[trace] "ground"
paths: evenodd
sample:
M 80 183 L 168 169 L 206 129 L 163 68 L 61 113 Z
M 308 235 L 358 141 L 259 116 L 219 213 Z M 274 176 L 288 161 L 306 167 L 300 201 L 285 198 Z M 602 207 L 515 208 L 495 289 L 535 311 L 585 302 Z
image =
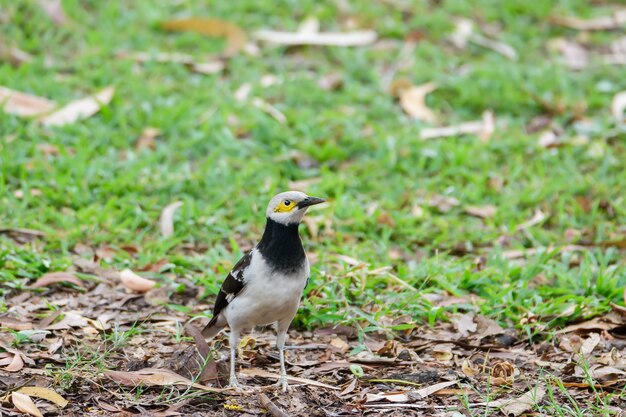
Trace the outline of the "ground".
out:
M 8 103 L 0 117 L 0 413 L 14 415 L 25 408 L 17 391 L 29 397 L 45 415 L 262 415 L 269 412 L 259 393 L 290 415 L 436 415 L 453 417 L 486 415 L 615 416 L 626 406 L 625 299 L 626 135 L 617 93 L 626 90 L 623 19 L 617 2 L 575 0 L 523 1 L 303 1 L 295 2 L 91 1 L 0 1 L 0 86 L 66 104 L 114 86 L 112 101 L 101 99 L 97 114 L 59 126 L 11 113 Z M 301 230 L 313 272 L 288 340 L 288 373 L 300 379 L 286 396 L 270 387 L 278 367 L 271 329 L 258 329 L 239 346 L 241 378 L 252 394 L 206 391 L 225 382 L 227 339 L 222 336 L 206 345 L 193 338 L 193 328 L 205 323 L 222 280 L 237 260 L 262 235 L 265 207 L 273 194 L 295 188 L 329 201 L 311 210 Z M 376 31 L 376 40 L 361 32 L 362 46 L 280 45 L 258 39 L 257 29 L 295 32 L 304 21 L 315 39 L 315 21 L 323 32 Z M 172 19 L 211 18 L 208 34 L 176 31 Z M 47 387 L 69 401 L 65 408 L 31 391 L 27 387 Z M 447 126 L 471 130 L 444 136 L 433 128 Z M 209 362 L 202 373 L 197 366 L 203 352 Z M 190 389 L 182 376 L 202 384 Z

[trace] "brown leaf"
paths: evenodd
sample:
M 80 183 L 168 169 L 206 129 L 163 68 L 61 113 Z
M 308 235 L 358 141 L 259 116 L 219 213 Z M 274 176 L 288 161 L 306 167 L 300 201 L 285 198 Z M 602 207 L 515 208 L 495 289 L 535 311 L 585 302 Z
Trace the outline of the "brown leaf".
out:
M 47 99 L 29 94 L 20 92 L 4 87 L 0 86 L 0 106 L 3 110 L 6 113 L 22 117 L 31 117 L 40 115 L 52 111 L 57 104 Z
M 468 43 L 470 42 L 485 48 L 490 49 L 512 60 L 516 60 L 518 57 L 516 50 L 512 46 L 496 40 L 488 38 L 474 31 L 474 25 L 472 21 L 463 18 L 455 19 L 455 30 L 450 38 L 451 42 L 459 49 L 465 49 Z
M 466 122 L 453 126 L 430 128 L 425 128 L 420 131 L 420 138 L 423 140 L 446 137 L 449 137 L 465 135 L 478 135 L 483 141 L 487 141 L 492 135 L 495 130 L 495 119 L 493 113 L 490 111 L 485 111 L 482 116 L 482 120 L 476 121 Z
M 567 67 L 573 70 L 581 70 L 587 68 L 590 62 L 590 58 L 588 50 L 577 42 L 562 38 L 556 38 L 550 40 L 547 45 L 548 49 L 557 53 L 560 54 L 563 62 Z
M 403 403 L 408 401 L 409 397 L 406 393 L 398 391 L 382 393 L 365 393 L 365 402 L 368 403 L 382 401 L 388 401 L 394 403 Z
M 32 60 L 32 56 L 16 47 L 7 45 L 0 39 L 0 61 L 4 61 L 10 63 L 12 66 L 17 67 Z
M 506 401 L 500 407 L 503 414 L 507 416 L 517 417 L 527 412 L 540 403 L 545 395 L 545 390 L 542 385 L 538 385 L 535 389 L 530 390 L 524 394 L 514 399 Z
M 573 29 L 586 31 L 593 30 L 611 30 L 626 27 L 626 9 L 622 9 L 614 12 L 614 14 L 610 16 L 605 16 L 589 19 L 582 19 L 571 16 L 554 16 L 549 20 L 554 24 L 566 27 Z
M 47 400 L 63 408 L 68 404 L 68 401 L 60 395 L 54 391 L 45 387 L 34 386 L 30 387 L 23 387 L 16 391 L 27 396 L 35 397 Z
M 377 33 L 371 30 L 347 32 L 343 33 L 337 32 L 319 32 L 319 23 L 314 19 L 308 19 L 300 25 L 299 31 L 293 32 L 288 32 L 268 30 L 260 30 L 253 33 L 252 35 L 256 40 L 283 45 L 303 45 L 336 46 L 345 47 L 354 46 L 363 46 L 373 43 L 377 38 Z
M 348 351 L 350 347 L 346 341 L 340 337 L 334 337 L 330 342 L 330 346 L 334 348 L 338 351 L 342 353 L 344 353 Z
M 120 272 L 120 279 L 123 285 L 129 289 L 138 292 L 146 292 L 155 287 L 156 282 L 142 277 L 136 274 L 129 269 L 125 269 Z
M 13 354 L 13 358 L 10 364 L 4 368 L 5 371 L 10 372 L 19 372 L 24 366 L 24 362 L 19 351 L 12 349 L 8 351 Z
M 174 231 L 173 218 L 175 213 L 184 203 L 180 201 L 177 201 L 166 206 L 162 211 L 160 217 L 160 227 L 161 233 L 163 237 L 169 237 L 173 235 Z
M 401 88 L 397 91 L 399 102 L 403 110 L 410 116 L 418 120 L 431 123 L 435 122 L 437 118 L 435 114 L 426 104 L 426 96 L 438 87 L 435 83 L 430 82 L 417 86 L 409 86 L 406 88 Z
M 98 92 L 91 96 L 71 102 L 60 109 L 39 119 L 42 124 L 46 126 L 62 126 L 68 124 L 74 123 L 79 120 L 85 119 L 95 114 L 104 106 L 108 105 L 114 96 L 115 88 L 111 86 Z
M 518 232 L 534 226 L 543 222 L 547 217 L 547 215 L 540 210 L 542 209 L 536 209 L 531 219 L 523 223 L 518 225 L 515 229 L 516 232 Z
M 275 107 L 266 101 L 258 97 L 254 97 L 251 102 L 252 105 L 258 108 L 273 117 L 277 121 L 281 124 L 286 124 L 287 120 L 286 116 L 279 110 Z
M 289 417 L 289 415 L 281 409 L 273 402 L 263 393 L 258 394 L 259 401 L 262 407 L 266 409 L 274 417 Z
M 89 324 L 88 319 L 77 313 L 73 312 L 66 312 L 64 316 L 59 322 L 45 326 L 45 330 L 61 330 L 75 328 L 73 327 L 80 328 L 87 327 Z
M 157 128 L 151 127 L 144 128 L 135 145 L 136 150 L 149 149 L 154 150 L 156 147 L 156 138 L 161 134 L 161 130 Z
M 170 31 L 187 31 L 199 33 L 207 36 L 225 38 L 227 39 L 227 46 L 225 52 L 225 56 L 231 56 L 243 49 L 247 41 L 247 35 L 241 28 L 233 23 L 217 19 L 205 18 L 189 18 L 186 19 L 166 21 L 161 23 L 161 28 Z
M 123 51 L 116 54 L 117 58 L 123 59 L 127 58 L 139 63 L 153 62 L 177 64 L 185 65 L 186 67 L 194 72 L 204 74 L 213 74 L 221 72 L 225 69 L 225 63 L 221 60 L 214 60 L 202 62 L 197 62 L 193 56 L 179 53 L 168 53 L 160 52 L 156 53 L 134 52 Z
M 11 400 L 15 407 L 20 411 L 27 414 L 37 417 L 43 417 L 43 415 L 37 407 L 29 396 L 18 392 L 13 392 L 11 395 Z
M 474 313 L 469 312 L 463 315 L 457 316 L 451 320 L 454 325 L 459 332 L 463 337 L 467 337 L 470 333 L 474 333 L 477 329 L 477 325 L 474 321 Z
M 82 288 L 85 288 L 83 282 L 77 277 L 73 274 L 68 272 L 50 272 L 52 273 L 47 273 L 37 279 L 37 281 L 29 286 L 29 288 L 36 288 L 47 287 L 53 284 L 63 282 L 67 282 L 75 285 Z
M 503 361 L 495 364 L 492 368 L 490 374 L 490 382 L 494 385 L 511 385 L 514 381 L 515 372 L 515 368 L 513 364 L 507 361 Z
M 228 391 L 228 389 L 213 388 L 196 383 L 171 371 L 166 369 L 146 368 L 137 371 L 129 372 L 108 370 L 103 374 L 114 381 L 123 385 L 134 386 L 142 384 L 150 386 L 159 386 L 182 385 L 193 387 L 204 391 L 215 392 L 219 392 Z
M 580 353 L 586 358 L 590 357 L 593 351 L 599 343 L 601 339 L 599 333 L 591 333 L 587 339 L 583 343 L 580 349 Z
M 39 5 L 48 16 L 56 25 L 61 26 L 66 25 L 69 21 L 63 9 L 62 0 L 39 0 Z
M 617 123 L 622 123 L 624 120 L 624 112 L 626 109 L 626 90 L 618 93 L 613 97 L 611 107 L 611 112 Z
M 28 242 L 33 240 L 37 238 L 43 238 L 46 234 L 43 232 L 38 230 L 21 228 L 7 228 L 3 229 L 0 229 L 0 234 L 6 234 L 10 237 L 20 242 Z
M 495 206 L 491 205 L 486 205 L 484 206 L 469 206 L 465 207 L 465 212 L 470 215 L 481 218 L 485 219 L 487 218 L 491 218 L 495 216 L 497 210 Z
M 33 324 L 30 322 L 26 322 L 22 321 L 9 317 L 0 317 L 0 327 L 8 328 L 14 330 L 20 331 L 23 330 L 29 330 L 33 329 Z
M 424 398 L 432 394 L 434 394 L 441 390 L 458 383 L 457 379 L 452 381 L 447 381 L 439 383 L 413 391 L 421 398 Z
M 480 374 L 480 370 L 473 362 L 468 359 L 464 359 L 461 365 L 462 370 L 463 374 L 469 377 L 473 377 L 479 374 Z

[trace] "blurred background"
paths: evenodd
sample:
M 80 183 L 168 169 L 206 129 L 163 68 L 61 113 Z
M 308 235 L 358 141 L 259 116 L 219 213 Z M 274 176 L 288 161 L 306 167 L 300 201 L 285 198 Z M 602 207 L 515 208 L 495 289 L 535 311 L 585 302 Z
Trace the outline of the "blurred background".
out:
M 624 270 L 626 157 L 623 119 L 626 53 L 624 23 L 616 3 L 580 0 L 527 1 L 445 0 L 230 2 L 164 1 L 1 1 L 0 6 L 0 86 L 4 111 L 0 116 L 0 280 L 5 296 L 46 272 L 69 269 L 79 258 L 95 259 L 102 267 L 140 269 L 145 277 L 175 284 L 175 292 L 197 285 L 206 308 L 198 310 L 196 296 L 168 304 L 189 314 L 209 314 L 208 305 L 234 261 L 262 235 L 266 202 L 277 192 L 294 188 L 330 200 L 323 209 L 313 210 L 302 228 L 313 266 L 313 277 L 295 327 L 361 323 L 363 331 L 404 328 L 392 319 L 408 315 L 413 321 L 433 323 L 461 307 L 444 302 L 454 296 L 489 316 L 531 333 L 607 311 L 622 297 L 626 276 Z

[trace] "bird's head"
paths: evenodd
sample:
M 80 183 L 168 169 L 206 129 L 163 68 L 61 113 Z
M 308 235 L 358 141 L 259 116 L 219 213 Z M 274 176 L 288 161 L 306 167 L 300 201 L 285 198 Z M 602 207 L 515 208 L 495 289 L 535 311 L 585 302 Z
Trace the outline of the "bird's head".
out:
M 284 225 L 291 224 L 298 224 L 302 219 L 308 207 L 318 204 L 323 203 L 325 199 L 307 196 L 305 193 L 297 191 L 287 191 L 276 195 L 271 200 L 268 205 L 266 213 L 267 218 Z

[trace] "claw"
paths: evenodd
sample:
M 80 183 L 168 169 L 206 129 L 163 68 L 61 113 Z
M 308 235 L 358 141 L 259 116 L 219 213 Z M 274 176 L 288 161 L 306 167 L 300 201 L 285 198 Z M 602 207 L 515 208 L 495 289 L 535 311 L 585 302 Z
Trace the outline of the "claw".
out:
M 280 377 L 277 382 L 277 383 L 273 385 L 278 388 L 281 388 L 282 392 L 285 393 L 289 391 L 291 389 L 288 384 L 286 377 Z

